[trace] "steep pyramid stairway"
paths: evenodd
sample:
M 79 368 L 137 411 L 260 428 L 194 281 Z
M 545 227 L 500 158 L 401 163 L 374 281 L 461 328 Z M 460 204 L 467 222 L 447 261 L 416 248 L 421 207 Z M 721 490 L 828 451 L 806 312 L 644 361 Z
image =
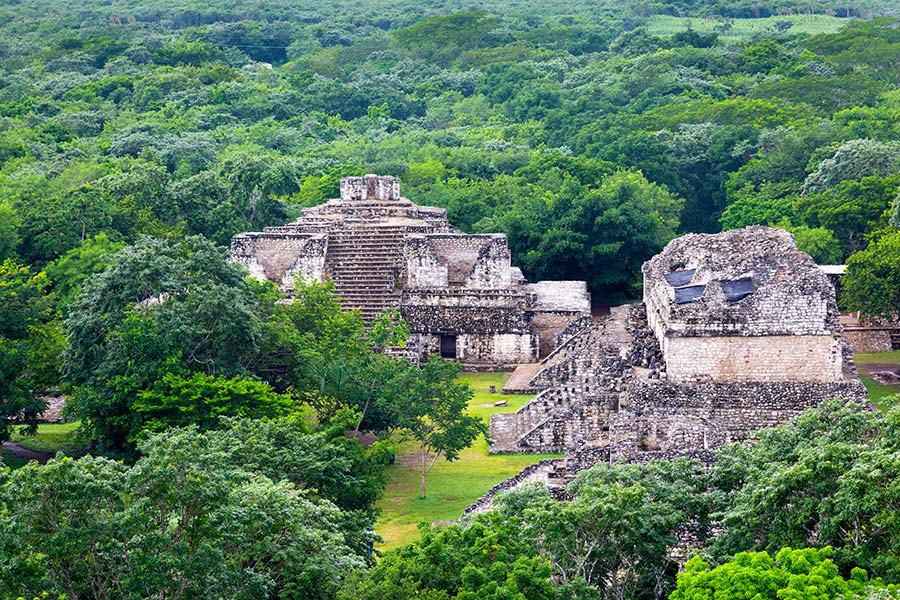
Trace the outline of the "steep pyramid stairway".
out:
M 326 255 L 326 275 L 334 281 L 337 295 L 343 299 L 345 308 L 359 308 L 364 319 L 369 322 L 384 310 L 399 307 L 399 292 L 396 285 L 401 269 L 405 227 L 392 225 L 366 225 L 361 224 L 330 232 Z

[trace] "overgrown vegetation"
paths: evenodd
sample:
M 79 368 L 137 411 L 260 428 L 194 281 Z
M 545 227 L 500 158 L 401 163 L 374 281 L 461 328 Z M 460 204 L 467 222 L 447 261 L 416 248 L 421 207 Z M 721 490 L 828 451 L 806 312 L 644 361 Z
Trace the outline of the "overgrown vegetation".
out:
M 876 318 L 898 314 L 900 187 L 900 10 L 891 1 L 793 3 L 735 0 L 480 2 L 199 2 L 34 0 L 0 5 L 0 442 L 31 433 L 47 394 L 64 394 L 81 430 L 74 453 L 90 450 L 91 457 L 0 471 L 0 591 L 13 597 L 204 597 L 336 597 L 526 598 L 661 597 L 674 589 L 676 565 L 668 549 L 685 526 L 704 537 L 708 519 L 725 526 L 679 583 L 678 597 L 701 597 L 737 572 L 759 582 L 743 591 L 784 598 L 784 580 L 828 578 L 827 594 L 895 594 L 856 570 L 897 582 L 894 412 L 884 417 L 831 405 L 763 437 L 758 448 L 729 448 L 708 480 L 690 463 L 603 467 L 582 475 L 572 488 L 576 501 L 565 505 L 531 490 L 511 495 L 469 527 L 424 530 L 420 541 L 393 551 L 374 569 L 368 551 L 392 446 L 400 429 L 418 441 L 417 491 L 431 490 L 453 518 L 469 496 L 446 494 L 451 485 L 482 487 L 487 479 L 438 459 L 433 490 L 424 486 L 428 454 L 471 461 L 481 450 L 484 412 L 446 363 L 413 366 L 380 353 L 405 337 L 405 325 L 390 313 L 368 330 L 356 313 L 343 313 L 327 285 L 298 286 L 298 302 L 286 304 L 274 286 L 248 280 L 223 249 L 233 234 L 285 222 L 301 209 L 335 196 L 340 176 L 376 172 L 400 176 L 405 194 L 421 204 L 446 207 L 454 225 L 470 232 L 505 231 L 516 263 L 530 279 L 586 279 L 598 305 L 640 295 L 639 266 L 678 233 L 767 224 L 786 228 L 818 262 L 847 262 L 845 306 Z M 516 457 L 488 470 L 498 478 L 537 457 Z
M 896 514 L 900 493 L 898 486 L 897 409 L 884 414 L 837 400 L 808 411 L 790 423 L 762 431 L 756 444 L 726 446 L 709 472 L 692 460 L 655 461 L 645 465 L 602 463 L 580 474 L 567 489 L 573 500 L 552 500 L 542 485 L 517 489 L 496 499 L 494 510 L 461 525 L 424 527 L 419 541 L 387 553 L 379 565 L 345 584 L 343 598 L 408 598 L 416 591 L 425 597 L 490 598 L 772 598 L 896 598 L 900 590 L 884 582 L 898 582 Z M 700 552 L 677 578 L 678 560 L 669 550 L 679 544 Z

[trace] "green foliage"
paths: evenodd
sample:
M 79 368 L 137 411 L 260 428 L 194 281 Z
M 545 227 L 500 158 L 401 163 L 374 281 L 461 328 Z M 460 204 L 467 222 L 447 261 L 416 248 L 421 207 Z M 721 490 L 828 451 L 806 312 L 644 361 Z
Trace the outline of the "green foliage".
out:
M 846 574 L 853 567 L 861 567 L 874 574 L 895 582 L 900 574 L 900 565 L 896 558 L 897 525 L 894 508 L 898 501 L 895 471 L 899 465 L 895 432 L 897 415 L 893 412 L 884 415 L 836 400 L 806 412 L 791 423 L 761 431 L 757 446 L 728 446 L 720 452 L 712 474 L 713 487 L 718 493 L 721 510 L 718 518 L 725 530 L 710 547 L 714 556 L 725 557 L 747 550 L 763 550 L 774 553 L 784 547 L 833 546 L 836 565 Z
M 829 600 L 837 598 L 894 597 L 897 591 L 894 586 L 886 587 L 879 580 L 867 585 L 865 570 L 854 569 L 849 580 L 841 577 L 831 559 L 833 552 L 830 547 L 819 549 L 793 549 L 787 546 L 776 553 L 774 561 L 766 552 L 751 553 L 745 552 L 736 554 L 733 560 L 713 568 L 698 557 L 692 558 L 685 566 L 685 572 L 678 575 L 678 588 L 669 596 L 670 600 L 701 600 L 711 598 L 736 598 L 808 600 Z
M 430 17 L 406 28 L 396 31 L 394 35 L 399 45 L 418 58 L 441 65 L 446 65 L 463 51 L 495 45 L 503 41 L 503 36 L 494 32 L 499 24 L 496 18 L 482 11 L 454 13 L 450 15 Z
M 16 257 L 16 249 L 20 242 L 18 234 L 18 219 L 15 211 L 12 206 L 7 203 L 0 203 L 0 260 L 13 259 Z
M 875 240 L 866 249 L 851 255 L 847 261 L 847 273 L 842 279 L 842 294 L 841 299 L 844 307 L 850 310 L 857 310 L 868 317 L 894 319 L 900 312 L 900 259 L 900 232 L 891 231 Z
M 54 291 L 54 295 L 60 307 L 64 309 L 71 305 L 80 293 L 83 282 L 90 276 L 101 272 L 109 265 L 113 255 L 124 247 L 122 243 L 113 242 L 104 231 L 91 238 L 87 239 L 78 247 L 71 250 L 46 266 L 45 271 Z
M 364 564 L 362 556 L 348 546 L 343 530 L 356 526 L 351 517 L 326 500 L 316 498 L 287 480 L 273 480 L 232 460 L 222 447 L 191 428 L 149 438 L 141 446 L 142 458 L 131 468 L 100 458 L 55 458 L 45 466 L 33 463 L 14 472 L 0 472 L 0 514 L 5 515 L 0 528 L 0 542 L 5 558 L 0 568 L 0 588 L 4 596 L 53 596 L 142 598 L 153 596 L 184 598 L 203 596 L 213 589 L 231 598 L 277 597 L 319 599 L 332 597 L 347 572 Z
M 637 275 L 643 262 L 659 251 L 676 234 L 682 202 L 664 187 L 651 183 L 640 173 L 621 171 L 605 176 L 594 189 L 564 174 L 556 188 L 542 194 L 531 193 L 529 197 L 523 198 L 503 215 L 478 225 L 480 229 L 491 229 L 496 226 L 508 232 L 511 250 L 521 256 L 523 270 L 533 279 L 578 279 L 586 274 L 590 289 L 604 299 L 615 300 L 635 294 L 640 283 Z
M 388 383 L 385 396 L 389 411 L 395 418 L 396 426 L 416 441 L 420 451 L 421 475 L 420 498 L 426 498 L 426 476 L 437 460 L 442 457 L 449 461 L 457 460 L 460 451 L 470 446 L 479 435 L 487 436 L 488 430 L 484 422 L 466 412 L 467 405 L 472 396 L 472 389 L 455 381 L 460 371 L 460 365 L 433 356 L 420 367 L 410 365 L 401 367 Z
M 67 345 L 64 366 L 68 381 L 79 387 L 71 407 L 83 424 L 115 452 L 128 449 L 142 425 L 131 407 L 137 393 L 150 387 L 167 372 L 184 373 L 196 372 L 227 377 L 247 373 L 247 365 L 258 350 L 262 327 L 253 292 L 239 267 L 228 262 L 223 252 L 202 238 L 187 238 L 181 244 L 146 238 L 116 254 L 108 268 L 87 281 L 66 322 Z
M 706 533 L 706 511 L 702 477 L 698 477 L 700 465 L 684 460 L 673 462 L 657 461 L 645 466 L 602 463 L 589 470 L 581 472 L 566 491 L 574 496 L 571 502 L 548 501 L 536 502 L 514 496 L 505 500 L 512 511 L 517 504 L 524 504 L 523 535 L 530 539 L 553 566 L 555 574 L 564 581 L 576 581 L 580 576 L 590 586 L 603 591 L 603 597 L 638 597 L 642 590 L 655 589 L 658 594 L 667 587 L 677 566 L 668 551 L 676 542 L 676 532 L 690 521 L 694 532 L 701 541 Z
M 46 406 L 39 396 L 57 383 L 59 376 L 59 358 L 62 348 L 57 320 L 46 292 L 47 282 L 44 272 L 35 274 L 27 267 L 7 259 L 0 264 L 0 445 L 9 439 L 14 425 L 23 425 L 27 431 L 33 432 L 37 418 Z
M 889 176 L 898 140 L 895 55 L 898 42 L 891 21 L 852 22 L 846 18 L 898 12 L 883 0 L 852 8 L 830 2 L 815 9 L 837 11 L 838 16 L 786 14 L 778 2 L 660 3 L 552 2 L 529 8 L 490 1 L 470 6 L 456 0 L 424 11 L 405 0 L 389 6 L 276 2 L 239 11 L 222 4 L 163 11 L 153 3 L 130 15 L 92 0 L 75 11 L 42 0 L 34 6 L 17 3 L 3 7 L 0 23 L 6 41 L 0 52 L 0 112 L 4 136 L 0 160 L 0 258 L 16 256 L 39 269 L 104 233 L 112 243 L 134 243 L 142 235 L 177 238 L 196 233 L 223 245 L 236 233 L 284 223 L 298 209 L 336 196 L 339 176 L 367 172 L 399 174 L 412 200 L 447 207 L 454 224 L 468 231 L 501 230 L 515 242 L 513 260 L 532 278 L 565 269 L 567 278 L 588 279 L 601 302 L 636 295 L 639 264 L 658 243 L 603 235 L 596 245 L 583 240 L 597 235 L 585 221 L 599 215 L 596 229 L 620 229 L 646 241 L 656 236 L 628 206 L 615 216 L 593 196 L 602 178 L 618 171 L 643 174 L 646 182 L 668 190 L 680 204 L 665 230 L 709 231 L 758 221 L 832 230 L 848 252 L 863 248 L 871 218 L 851 240 L 843 229 L 803 210 L 796 214 L 775 200 L 828 192 L 842 180 Z M 559 177 L 575 177 L 582 188 L 566 190 L 561 203 Z M 73 299 L 75 285 L 59 293 L 63 308 Z M 761 208 L 745 206 L 767 185 Z M 573 236 L 549 226 L 558 222 L 577 231 Z M 16 25 L 24 19 L 37 24 L 26 31 Z M 607 280 L 592 281 L 598 272 L 611 272 Z
M 782 227 L 793 234 L 798 249 L 809 254 L 820 265 L 839 264 L 843 258 L 840 243 L 831 231 L 823 227 L 813 228 L 804 225 L 794 226 L 786 224 L 781 224 Z
M 289 396 L 276 393 L 269 385 L 247 377 L 225 378 L 196 373 L 187 378 L 167 372 L 149 388 L 139 391 L 131 407 L 139 415 L 141 431 L 159 432 L 168 428 L 193 424 L 202 430 L 218 427 L 221 417 L 228 416 L 252 418 L 262 418 L 282 416 L 291 412 L 295 404 Z
M 892 142 L 885 143 L 874 140 L 859 139 L 846 142 L 835 152 L 833 156 L 822 161 L 815 170 L 805 179 L 803 191 L 808 194 L 823 192 L 845 180 L 860 180 L 866 177 L 877 176 L 884 177 L 895 173 L 900 165 L 900 143 Z
M 397 599 L 416 597 L 439 599 L 446 598 L 475 599 L 550 600 L 567 597 L 552 583 L 550 566 L 519 536 L 514 523 L 506 520 L 498 513 L 477 518 L 473 524 L 465 528 L 455 525 L 432 528 L 422 524 L 420 540 L 389 553 L 366 575 L 359 574 L 347 582 L 339 596 L 342 600 Z

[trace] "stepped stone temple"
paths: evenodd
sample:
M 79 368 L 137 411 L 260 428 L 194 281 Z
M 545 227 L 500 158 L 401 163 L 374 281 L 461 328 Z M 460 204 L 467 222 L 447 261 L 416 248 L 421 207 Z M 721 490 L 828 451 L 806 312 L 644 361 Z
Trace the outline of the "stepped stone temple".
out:
M 394 177 L 370 175 L 341 179 L 340 198 L 304 210 L 292 224 L 234 236 L 231 249 L 233 259 L 247 265 L 254 276 L 273 281 L 290 294 L 296 282 L 332 280 L 346 308 L 357 308 L 368 322 L 386 309 L 398 309 L 412 331 L 409 347 L 422 357 L 432 354 L 458 359 L 468 366 L 488 368 L 521 363 L 532 363 L 551 352 L 565 337 L 590 322 L 590 299 L 584 281 L 547 281 L 529 284 L 518 268 L 512 266 L 505 234 L 466 234 L 452 228 L 445 209 L 417 205 L 400 196 L 398 179 Z
M 542 361 L 528 384 L 539 395 L 516 412 L 491 416 L 492 452 L 560 452 L 566 458 L 545 460 L 498 486 L 469 510 L 478 511 L 489 505 L 493 493 L 532 481 L 542 481 L 557 493 L 580 470 L 602 461 L 627 460 L 641 463 L 656 458 L 696 457 L 708 464 L 722 445 L 751 438 L 756 430 L 776 425 L 825 400 L 837 397 L 866 403 L 867 393 L 856 373 L 848 346 L 843 338 L 833 284 L 808 255 L 796 249 L 792 235 L 780 229 L 756 226 L 717 234 L 692 234 L 676 239 L 643 266 L 644 302 L 612 308 L 609 317 L 572 335 Z

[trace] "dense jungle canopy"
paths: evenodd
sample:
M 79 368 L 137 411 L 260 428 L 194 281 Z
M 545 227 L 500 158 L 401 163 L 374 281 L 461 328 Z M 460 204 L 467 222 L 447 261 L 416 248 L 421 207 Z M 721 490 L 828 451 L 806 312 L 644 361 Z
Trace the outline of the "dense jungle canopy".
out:
M 639 298 L 641 264 L 677 235 L 763 224 L 786 228 L 819 263 L 847 263 L 842 303 L 869 316 L 896 316 L 900 307 L 900 8 L 896 1 L 666 0 L 334 0 L 7 0 L 0 5 L 0 447 L 16 430 L 31 433 L 48 393 L 65 395 L 90 456 L 0 470 L 0 596 L 16 598 L 204 598 L 364 598 L 495 599 L 694 598 L 898 598 L 898 414 L 831 403 L 763 436 L 758 446 L 728 446 L 711 472 L 692 462 L 600 466 L 580 474 L 570 489 L 577 500 L 563 503 L 532 487 L 499 498 L 495 510 L 461 525 L 423 529 L 419 540 L 375 560 L 375 523 L 396 436 L 412 436 L 422 453 L 454 459 L 487 429 L 465 409 L 473 397 L 454 363 L 435 360 L 416 366 L 381 352 L 409 333 L 393 313 L 367 328 L 358 313 L 343 312 L 329 285 L 299 286 L 295 303 L 227 259 L 232 235 L 288 222 L 303 209 L 337 196 L 340 177 L 374 173 L 399 176 L 403 195 L 420 204 L 446 207 L 453 225 L 467 232 L 506 232 L 514 261 L 529 279 L 586 279 L 596 305 Z M 670 549 L 687 527 L 707 546 L 682 572 Z M 363 448 L 359 431 L 373 432 L 377 441 Z

